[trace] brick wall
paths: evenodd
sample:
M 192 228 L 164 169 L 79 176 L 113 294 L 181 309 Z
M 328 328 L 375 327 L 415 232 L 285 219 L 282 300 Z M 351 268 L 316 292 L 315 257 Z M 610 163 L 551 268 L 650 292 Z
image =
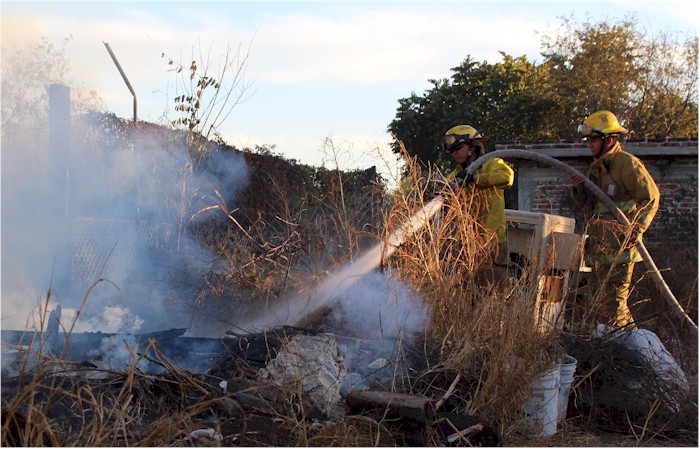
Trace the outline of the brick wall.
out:
M 645 235 L 645 244 L 651 253 L 673 252 L 692 253 L 697 267 L 698 221 L 698 140 L 636 141 L 623 142 L 623 148 L 641 159 L 658 185 L 661 195 L 660 207 L 654 222 Z M 568 174 L 542 163 L 524 159 L 508 160 L 516 166 L 517 180 L 517 206 L 512 204 L 508 207 L 577 218 L 577 229 L 582 229 L 583 225 L 579 210 L 569 197 L 571 186 Z M 590 153 L 586 145 L 580 142 L 564 142 L 552 144 L 499 144 L 495 149 L 519 149 L 546 155 L 561 161 L 583 173 L 592 160 Z

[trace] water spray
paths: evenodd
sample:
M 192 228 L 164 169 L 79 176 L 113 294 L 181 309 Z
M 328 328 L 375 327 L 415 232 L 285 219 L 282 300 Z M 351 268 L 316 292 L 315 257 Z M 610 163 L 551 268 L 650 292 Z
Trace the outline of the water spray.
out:
M 424 226 L 441 208 L 445 200 L 442 195 L 438 195 L 416 212 L 411 218 L 396 229 L 386 240 L 379 243 L 359 258 L 341 268 L 320 285 L 304 295 L 300 294 L 278 305 L 247 321 L 241 328 L 249 330 L 254 329 L 269 328 L 282 324 L 293 325 L 326 304 L 336 295 L 351 286 L 365 275 L 375 269 L 387 258 L 412 234 Z M 494 157 L 528 159 L 551 165 L 573 175 L 582 174 L 562 161 L 541 154 L 523 150 L 498 150 L 479 157 L 463 171 L 465 179 L 474 173 L 485 161 Z M 647 266 L 651 270 L 667 301 L 676 315 L 691 326 L 697 336 L 698 326 L 690 319 L 669 288 L 649 254 L 641 239 L 636 244 Z M 628 227 L 631 223 L 603 191 L 589 179 L 585 179 L 583 184 L 608 206 L 620 223 Z
M 259 330 L 282 324 L 292 325 L 322 307 L 338 294 L 351 286 L 365 275 L 377 268 L 384 260 L 393 254 L 396 250 L 407 238 L 425 225 L 442 207 L 445 199 L 441 196 L 437 196 L 427 203 L 412 216 L 408 221 L 404 222 L 384 241 L 380 242 L 359 258 L 342 267 L 309 293 L 299 294 L 288 300 L 265 311 L 261 315 L 247 321 L 241 328 L 248 330 Z
M 497 150 L 481 156 L 466 168 L 466 176 L 471 175 L 487 160 L 495 157 L 506 158 L 528 159 L 547 164 L 559 169 L 571 175 L 578 175 L 583 176 L 580 172 L 563 162 L 545 155 L 525 150 Z M 636 242 L 636 247 L 640 253 L 646 266 L 652 273 L 668 304 L 674 313 L 680 320 L 688 323 L 696 336 L 698 335 L 698 327 L 687 314 L 666 283 L 641 239 Z M 618 222 L 629 228 L 630 223 L 626 216 L 619 209 L 609 196 L 604 193 L 595 183 L 584 177 L 584 186 L 590 191 L 612 211 Z

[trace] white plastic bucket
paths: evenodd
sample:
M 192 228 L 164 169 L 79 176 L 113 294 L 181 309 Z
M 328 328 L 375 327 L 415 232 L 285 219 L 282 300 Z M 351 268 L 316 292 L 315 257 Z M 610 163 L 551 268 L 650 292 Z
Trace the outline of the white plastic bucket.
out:
M 558 421 L 564 421 L 566 417 L 569 399 L 570 394 L 575 372 L 576 371 L 577 361 L 574 357 L 567 355 L 563 357 L 563 362 L 559 365 L 560 377 L 560 381 L 558 395 Z
M 542 436 L 549 437 L 556 433 L 558 421 L 558 400 L 560 376 L 559 366 L 555 365 L 554 367 L 546 372 L 534 383 L 532 394 L 528 401 L 524 406 L 526 417 L 523 430 L 530 436 Z

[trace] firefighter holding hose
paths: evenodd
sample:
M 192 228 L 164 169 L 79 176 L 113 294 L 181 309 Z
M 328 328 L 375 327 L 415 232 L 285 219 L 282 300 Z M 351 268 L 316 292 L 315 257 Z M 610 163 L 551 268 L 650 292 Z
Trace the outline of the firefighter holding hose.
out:
M 571 176 L 573 187 L 571 194 L 573 200 L 582 207 L 587 224 L 586 260 L 593 269 L 596 288 L 591 290 L 593 296 L 606 295 L 599 308 L 594 311 L 594 316 L 604 323 L 618 328 L 637 329 L 628 305 L 628 299 L 635 263 L 643 260 L 635 246 L 649 227 L 658 209 L 660 194 L 657 186 L 642 162 L 635 156 L 624 151 L 619 139 L 627 131 L 611 111 L 601 110 L 590 115 L 578 128 L 578 134 L 586 141 L 594 160 L 586 172 L 586 176 L 610 197 L 631 223 L 629 227 L 620 224 L 606 205 L 585 188 L 582 175 Z M 613 286 L 613 291 L 609 290 L 606 286 Z
M 458 125 L 449 129 L 441 139 L 441 147 L 444 152 L 451 154 L 457 165 L 447 177 L 453 189 L 459 187 L 466 189 L 469 196 L 481 198 L 483 203 L 480 208 L 479 218 L 484 228 L 491 232 L 491 236 L 494 240 L 491 244 L 493 265 L 507 266 L 508 261 L 504 190 L 511 187 L 514 181 L 514 171 L 503 159 L 495 157 L 488 160 L 472 174 L 466 175 L 466 168 L 480 156 L 485 153 L 484 138 L 476 129 L 469 125 Z

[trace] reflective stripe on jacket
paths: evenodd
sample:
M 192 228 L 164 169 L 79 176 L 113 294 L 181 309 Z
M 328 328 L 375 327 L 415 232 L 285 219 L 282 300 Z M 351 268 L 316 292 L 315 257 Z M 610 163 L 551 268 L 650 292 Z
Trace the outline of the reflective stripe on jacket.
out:
M 593 162 L 586 173 L 589 179 L 608 195 L 632 224 L 633 230 L 629 236 L 606 205 L 596 197 L 586 191 L 582 193 L 572 190 L 572 197 L 580 206 L 592 205 L 592 217 L 588 224 L 587 231 L 591 245 L 589 255 L 589 259 L 606 263 L 619 262 L 638 262 L 642 260 L 635 246 L 638 237 L 648 229 L 659 207 L 660 194 L 656 184 L 644 165 L 637 157 L 623 150 L 621 145 L 618 141 L 611 149 Z
M 463 187 L 468 195 L 476 193 L 485 198 L 485 203 L 481 209 L 480 217 L 485 228 L 496 231 L 499 243 L 506 243 L 506 225 L 505 212 L 504 189 L 512 187 L 514 180 L 514 172 L 510 165 L 500 158 L 490 158 L 474 173 L 474 183 Z M 454 179 L 457 173 L 463 170 L 462 165 L 458 165 L 448 176 L 448 180 Z

